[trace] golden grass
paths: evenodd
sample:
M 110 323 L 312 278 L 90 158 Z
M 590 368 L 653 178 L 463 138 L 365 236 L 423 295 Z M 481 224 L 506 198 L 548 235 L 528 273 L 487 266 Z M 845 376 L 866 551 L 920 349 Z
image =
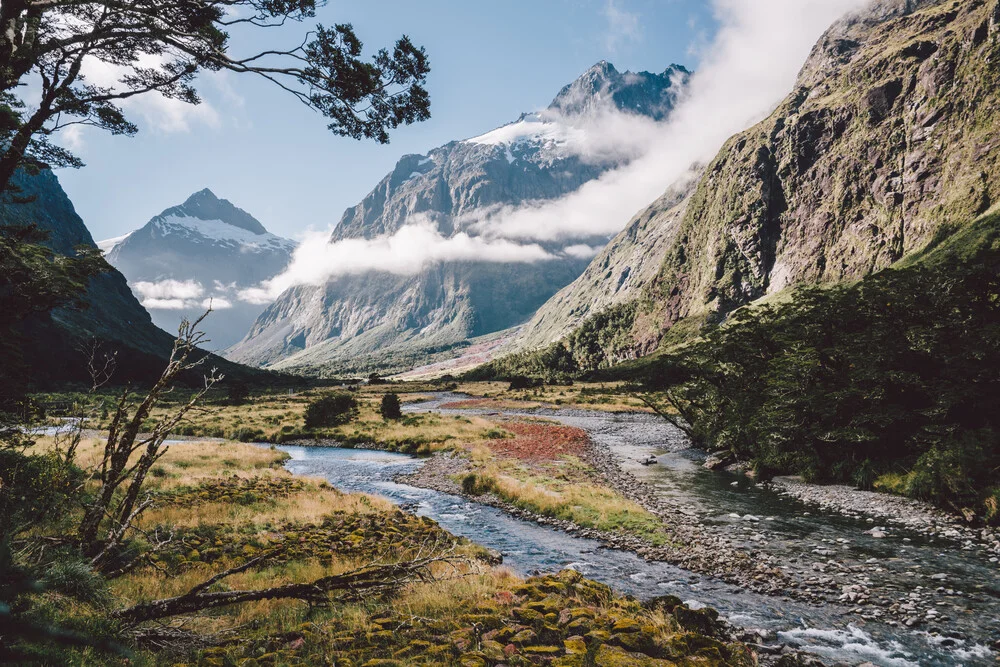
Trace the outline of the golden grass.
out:
M 621 382 L 594 383 L 578 382 L 568 386 L 551 385 L 521 390 L 509 390 L 509 382 L 468 382 L 460 383 L 456 391 L 475 397 L 491 399 L 497 402 L 497 407 L 503 407 L 527 409 L 542 407 L 547 408 L 575 408 L 613 412 L 646 412 L 650 411 L 640 399 L 625 392 Z
M 613 532 L 625 532 L 642 536 L 657 544 L 667 543 L 669 537 L 661 521 L 637 503 L 626 498 L 613 489 L 591 482 L 593 471 L 589 465 L 574 456 L 563 456 L 556 460 L 545 462 L 526 462 L 498 456 L 485 444 L 480 444 L 467 451 L 471 469 L 478 479 L 477 488 L 491 491 L 504 500 L 524 509 L 543 515 L 571 521 L 581 526 Z
M 394 603 L 394 607 L 397 613 L 439 619 L 448 619 L 457 612 L 484 600 L 492 600 L 499 591 L 506 591 L 521 582 L 520 578 L 507 568 L 494 568 L 465 576 L 453 578 L 445 578 L 438 582 L 413 584 L 406 588 Z

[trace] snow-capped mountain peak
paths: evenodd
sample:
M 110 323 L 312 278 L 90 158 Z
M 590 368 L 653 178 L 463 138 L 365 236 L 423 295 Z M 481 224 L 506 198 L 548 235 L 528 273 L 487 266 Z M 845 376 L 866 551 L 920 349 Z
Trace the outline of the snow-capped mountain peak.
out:
M 240 291 L 273 277 L 286 267 L 297 244 L 293 241 L 268 232 L 253 216 L 206 188 L 191 195 L 182 204 L 168 208 L 138 229 L 124 236 L 101 242 L 108 261 L 125 275 L 132 289 L 150 312 L 156 325 L 173 331 L 182 317 L 197 317 L 210 302 L 215 312 L 204 325 L 214 346 L 225 347 L 239 339 L 264 307 L 241 301 Z

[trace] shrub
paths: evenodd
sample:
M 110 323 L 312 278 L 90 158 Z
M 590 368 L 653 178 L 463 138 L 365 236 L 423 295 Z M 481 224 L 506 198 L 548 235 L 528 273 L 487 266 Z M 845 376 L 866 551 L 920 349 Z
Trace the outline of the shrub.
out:
M 380 408 L 380 413 L 383 419 L 387 419 L 396 420 L 402 417 L 400 401 L 397 394 L 393 393 L 386 393 L 382 398 Z
M 305 412 L 305 428 L 310 429 L 338 426 L 349 423 L 355 415 L 357 410 L 357 400 L 349 394 L 338 393 L 321 397 L 311 402 Z
M 461 485 L 464 493 L 469 495 L 478 496 L 496 490 L 496 484 L 494 478 L 479 476 L 474 473 L 470 473 L 462 478 Z
M 250 392 L 249 387 L 245 382 L 238 380 L 234 380 L 227 383 L 228 387 L 228 395 L 227 399 L 229 404 L 234 406 L 243 405 L 247 401 Z
M 100 605 L 107 603 L 110 598 L 105 579 L 93 571 L 88 564 L 82 561 L 70 560 L 72 561 L 55 562 L 49 566 L 42 582 L 45 588 L 58 592 L 84 602 Z
M 233 432 L 230 439 L 236 440 L 242 442 L 258 442 L 264 440 L 265 436 L 264 432 L 260 429 L 249 427 L 240 427 Z
M 540 385 L 540 381 L 526 376 L 517 375 L 510 378 L 510 383 L 508 391 L 529 389 Z

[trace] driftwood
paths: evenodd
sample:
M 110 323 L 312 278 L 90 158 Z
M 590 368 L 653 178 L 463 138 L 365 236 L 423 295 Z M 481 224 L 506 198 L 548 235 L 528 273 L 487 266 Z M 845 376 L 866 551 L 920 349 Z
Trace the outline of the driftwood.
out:
M 259 557 L 217 574 L 195 586 L 180 596 L 141 603 L 113 613 L 111 617 L 127 626 L 241 603 L 277 599 L 293 599 L 315 604 L 328 603 L 331 593 L 340 593 L 342 601 L 352 601 L 393 592 L 408 584 L 436 580 L 430 568 L 437 563 L 455 564 L 469 561 L 466 557 L 455 555 L 452 549 L 442 553 L 420 557 L 397 563 L 375 563 L 340 574 L 323 577 L 310 582 L 288 584 L 264 589 L 248 590 L 210 591 L 212 587 L 228 577 L 244 572 L 263 562 L 269 555 Z

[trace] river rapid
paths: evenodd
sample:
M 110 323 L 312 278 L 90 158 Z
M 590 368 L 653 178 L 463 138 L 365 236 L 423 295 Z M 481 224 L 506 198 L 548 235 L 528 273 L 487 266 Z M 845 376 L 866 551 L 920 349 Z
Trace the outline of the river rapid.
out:
M 723 533 L 735 544 L 778 561 L 800 589 L 795 597 L 765 595 L 666 563 L 644 560 L 632 552 L 609 548 L 597 541 L 514 517 L 499 509 L 465 498 L 394 481 L 419 469 L 426 460 L 393 453 L 331 447 L 282 446 L 291 457 L 286 466 L 292 473 L 322 477 L 338 488 L 380 495 L 419 515 L 434 519 L 450 532 L 502 553 L 505 565 L 522 575 L 572 568 L 619 591 L 645 599 L 671 593 L 693 606 L 713 606 L 734 626 L 760 632 L 762 644 L 784 645 L 812 653 L 826 662 L 901 667 L 912 665 L 996 665 L 990 644 L 1000 638 L 1000 570 L 983 550 L 897 527 L 886 528 L 884 537 L 872 536 L 875 521 L 852 512 L 850 516 L 818 509 L 737 474 L 704 470 L 700 453 L 691 449 L 678 429 L 648 415 L 566 410 L 508 411 L 501 414 L 540 416 L 586 430 L 595 444 L 614 455 L 619 466 L 639 479 L 648 491 L 694 518 L 703 529 Z M 465 397 L 442 393 L 407 410 L 466 414 L 484 411 L 440 409 L 441 404 Z M 853 586 L 874 603 L 860 608 L 848 591 L 831 602 L 828 591 Z M 909 626 L 891 618 L 903 618 L 910 610 L 919 620 Z M 881 614 L 888 605 L 904 606 L 901 615 Z M 656 455 L 659 464 L 645 467 L 638 461 Z M 827 597 L 809 600 L 813 586 Z

